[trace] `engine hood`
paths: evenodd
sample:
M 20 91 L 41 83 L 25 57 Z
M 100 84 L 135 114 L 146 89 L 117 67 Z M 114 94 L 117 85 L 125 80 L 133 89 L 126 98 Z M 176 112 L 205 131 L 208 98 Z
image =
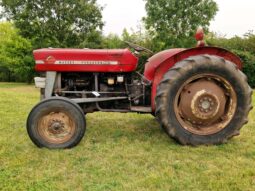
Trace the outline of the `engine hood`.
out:
M 138 58 L 134 56 L 130 50 L 126 49 L 105 50 L 91 49 L 53 49 L 49 48 L 47 49 L 40 49 L 33 52 L 36 63 L 36 71 L 59 71 L 66 72 L 64 71 L 83 72 L 128 72 L 133 71 L 137 68 Z

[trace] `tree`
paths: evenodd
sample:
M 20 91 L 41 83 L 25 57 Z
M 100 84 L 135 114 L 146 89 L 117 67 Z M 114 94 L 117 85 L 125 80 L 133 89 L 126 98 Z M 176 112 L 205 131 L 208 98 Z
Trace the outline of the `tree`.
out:
M 34 62 L 32 56 L 32 46 L 30 42 L 26 39 L 22 37 L 18 34 L 19 31 L 10 23 L 0 23 L 0 77 L 2 81 L 22 81 L 31 82 L 34 72 L 33 68 Z
M 126 46 L 126 45 L 122 39 L 121 37 L 120 37 L 116 34 L 110 34 L 108 35 L 103 38 L 103 42 L 102 46 L 103 48 L 114 49 L 125 48 Z
M 217 4 L 212 0 L 153 0 L 146 0 L 146 5 L 147 17 L 144 18 L 144 20 L 146 27 L 150 32 L 153 36 L 154 43 L 157 44 L 157 49 L 163 49 L 173 47 L 186 47 L 195 44 L 195 41 L 193 37 L 197 27 L 202 26 L 207 30 L 211 20 L 213 19 L 216 14 L 218 10 Z
M 10 20 L 14 21 L 15 26 L 20 30 L 20 34 L 24 37 L 32 40 L 34 48 L 49 47 L 74 47 L 87 46 L 84 42 L 88 42 L 90 38 L 99 38 L 101 30 L 103 25 L 101 12 L 102 8 L 96 3 L 96 0 L 28 0 L 0 0 L 0 6 L 3 6 L 2 16 Z

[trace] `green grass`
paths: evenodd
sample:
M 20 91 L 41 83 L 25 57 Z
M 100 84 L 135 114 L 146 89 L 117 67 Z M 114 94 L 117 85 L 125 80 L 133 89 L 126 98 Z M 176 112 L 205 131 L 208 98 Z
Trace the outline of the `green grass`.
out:
M 83 190 L 87 191 L 102 190 L 128 190 L 132 191 L 159 190 L 166 191 L 185 190 L 189 191 L 225 190 L 233 191 L 238 190 L 255 190 L 255 147 L 254 110 L 250 116 L 250 122 L 241 130 L 241 136 L 234 138 L 225 145 L 206 147 L 182 147 L 163 133 L 155 119 L 149 115 L 110 113 L 96 113 L 87 115 L 87 132 L 80 145 L 70 150 L 55 150 L 39 149 L 33 145 L 27 135 L 25 125 L 27 116 L 32 107 L 38 102 L 39 98 L 38 90 L 23 84 L 14 84 L 0 83 L 0 190 Z

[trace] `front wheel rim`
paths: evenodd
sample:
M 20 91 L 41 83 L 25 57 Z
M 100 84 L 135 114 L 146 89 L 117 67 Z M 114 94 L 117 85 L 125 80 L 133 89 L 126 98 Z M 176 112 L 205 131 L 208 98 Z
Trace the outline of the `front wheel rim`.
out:
M 66 143 L 67 142 L 73 137 L 75 133 L 76 125 L 73 118 L 68 113 L 59 111 L 54 111 L 42 116 L 39 120 L 37 126 L 38 133 L 42 138 L 42 139 L 51 144 L 57 144 L 57 145 Z
M 230 122 L 233 118 L 235 114 L 237 106 L 237 96 L 235 91 L 231 84 L 224 78 L 218 75 L 212 74 L 200 74 L 202 75 L 197 75 L 187 80 L 181 87 L 177 93 L 174 100 L 174 110 L 178 121 L 184 129 L 193 134 L 200 135 L 210 135 L 215 134 L 225 129 Z

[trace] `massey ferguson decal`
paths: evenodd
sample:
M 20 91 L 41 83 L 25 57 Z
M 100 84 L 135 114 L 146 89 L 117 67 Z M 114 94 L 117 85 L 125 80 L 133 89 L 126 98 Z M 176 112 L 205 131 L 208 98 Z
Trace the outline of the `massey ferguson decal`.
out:
M 118 65 L 118 62 L 116 61 L 78 61 L 66 60 L 62 60 L 60 61 L 56 61 L 55 64 L 66 65 L 66 64 L 70 65 L 68 64 L 77 65 Z
M 117 65 L 120 63 L 117 61 L 82 61 L 66 60 L 58 60 L 54 62 L 49 62 L 47 59 L 46 62 L 48 64 L 66 65 Z M 42 60 L 38 60 L 37 59 L 36 64 L 44 64 L 46 63 Z

